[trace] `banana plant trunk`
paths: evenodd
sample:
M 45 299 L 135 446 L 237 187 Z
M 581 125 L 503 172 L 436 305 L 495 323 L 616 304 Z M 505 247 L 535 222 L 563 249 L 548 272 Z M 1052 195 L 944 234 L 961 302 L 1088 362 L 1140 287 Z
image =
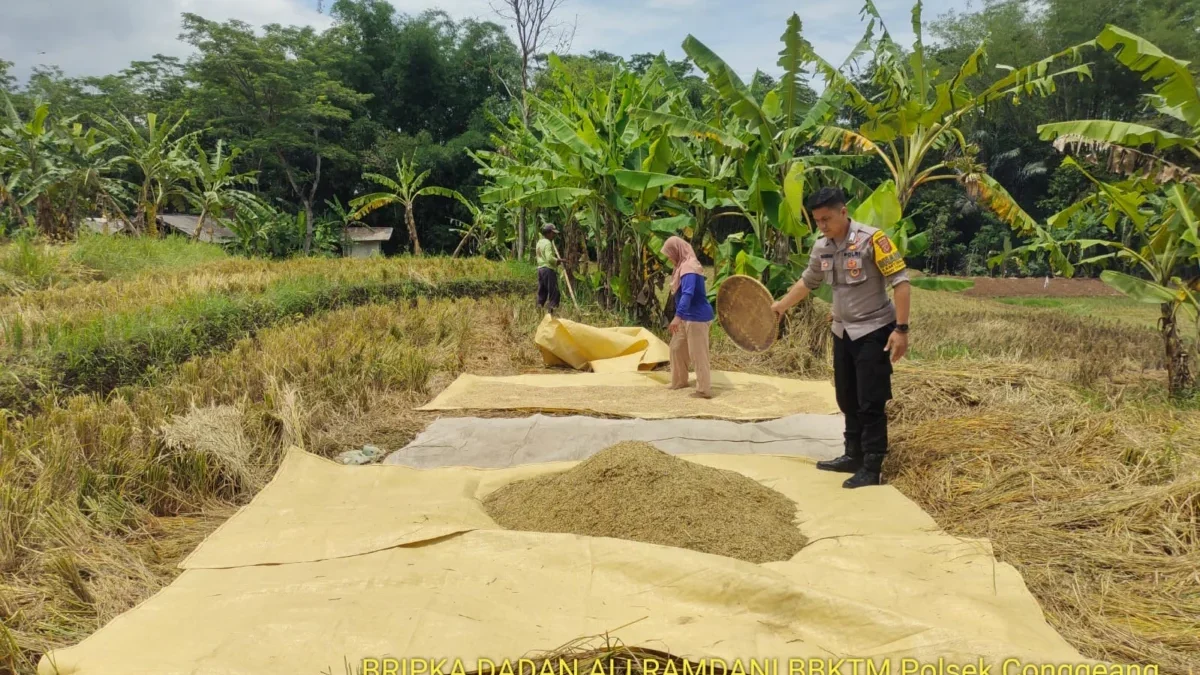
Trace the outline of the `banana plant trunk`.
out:
M 699 209 L 696 215 L 696 226 L 693 232 L 690 243 L 694 251 L 699 254 L 703 249 L 704 239 L 709 226 L 709 213 L 707 210 Z
M 144 210 L 144 225 L 146 229 L 146 233 L 152 238 L 157 238 L 159 234 L 157 226 L 157 205 L 152 202 L 146 202 Z
M 207 211 L 205 208 L 201 213 L 198 219 L 195 231 L 192 234 L 191 240 L 195 241 L 199 241 L 200 235 L 203 228 L 206 223 Z
M 36 200 L 36 213 L 35 217 L 38 228 L 48 239 L 57 240 L 58 236 L 56 220 L 52 203 L 48 196 L 42 195 Z
M 580 259 L 580 245 L 583 238 L 582 228 L 575 218 L 570 218 L 564 225 L 565 234 L 564 249 L 565 254 L 564 265 L 564 274 L 574 282 L 579 278 L 578 274 Z
M 405 218 L 409 236 L 413 246 L 413 251 L 414 255 L 419 256 L 423 255 L 418 236 L 413 211 L 413 205 L 410 201 L 405 207 Z
M 1165 302 L 1161 307 L 1160 330 L 1164 343 L 1168 380 L 1168 390 L 1171 398 L 1182 398 L 1188 396 L 1195 389 L 1195 377 L 1190 368 L 1190 355 L 1179 334 L 1176 312 L 1177 305 Z

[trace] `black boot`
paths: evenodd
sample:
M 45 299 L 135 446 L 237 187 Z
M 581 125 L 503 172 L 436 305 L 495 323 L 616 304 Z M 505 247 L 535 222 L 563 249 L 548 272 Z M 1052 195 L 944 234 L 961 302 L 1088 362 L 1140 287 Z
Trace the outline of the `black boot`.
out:
M 843 483 L 843 487 L 851 489 L 868 486 L 876 486 L 881 484 L 881 470 L 884 455 L 873 454 L 865 457 L 861 467 L 857 472 Z
M 815 464 L 819 470 L 844 473 L 855 473 L 863 464 L 863 455 L 860 437 L 860 433 L 847 431 L 845 435 L 844 454 L 836 459 L 820 461 Z
M 816 465 L 819 470 L 846 473 L 854 473 L 860 469 L 863 463 L 862 457 L 853 457 L 847 454 L 832 460 L 819 461 Z

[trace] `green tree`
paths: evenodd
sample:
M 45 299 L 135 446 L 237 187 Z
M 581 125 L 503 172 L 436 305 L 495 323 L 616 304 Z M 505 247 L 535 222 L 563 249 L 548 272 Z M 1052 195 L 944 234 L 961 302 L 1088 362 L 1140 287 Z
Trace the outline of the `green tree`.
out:
M 267 26 L 261 38 L 246 24 L 236 21 L 217 23 L 192 14 L 184 14 L 184 38 L 200 52 L 189 64 L 189 74 L 197 83 L 192 100 L 217 135 L 231 140 L 290 187 L 291 196 L 301 203 L 308 223 L 303 245 L 306 254 L 313 250 L 314 206 L 320 188 L 324 161 L 352 163 L 356 156 L 343 146 L 345 131 L 354 111 L 369 99 L 336 80 L 326 68 L 340 63 L 339 45 L 333 39 L 323 39 L 311 28 L 286 28 L 275 25 Z
M 639 111 L 650 124 L 660 124 L 672 135 L 711 137 L 717 140 L 728 155 L 737 158 L 736 187 L 730 193 L 730 200 L 751 223 L 751 234 L 735 233 L 718 246 L 718 280 L 735 273 L 758 277 L 775 293 L 794 282 L 806 262 L 802 244 L 813 233 L 802 204 L 807 186 L 814 183 L 835 183 L 863 196 L 867 187 L 844 170 L 846 158 L 803 152 L 834 119 L 843 91 L 837 86 L 830 86 L 819 100 L 804 82 L 807 69 L 819 59 L 803 35 L 801 21 L 795 13 L 787 21 L 778 63 L 783 72 L 778 82 L 757 72 L 751 86 L 746 86 L 728 64 L 691 35 L 683 42 L 683 50 L 707 77 L 721 111 L 703 122 L 657 111 Z M 871 28 L 846 60 L 853 61 L 867 46 Z M 722 125 L 734 129 L 732 134 L 715 128 Z
M 1068 158 L 1096 187 L 1095 193 L 1058 213 L 1050 222 L 1051 227 L 1064 227 L 1087 210 L 1100 210 L 1113 237 L 1106 239 L 1088 239 L 1041 230 L 1039 239 L 1025 251 L 1049 251 L 1052 263 L 1065 274 L 1074 274 L 1066 252 L 1073 250 L 1107 249 L 1104 253 L 1083 260 L 1087 265 L 1113 259 L 1129 266 L 1138 276 L 1107 269 L 1100 278 L 1130 297 L 1161 306 L 1160 326 L 1168 368 L 1169 388 L 1173 395 L 1184 396 L 1195 387 L 1195 377 L 1179 329 L 1180 312 L 1196 323 L 1197 336 L 1200 340 L 1200 278 L 1195 271 L 1200 263 L 1200 135 L 1200 92 L 1187 62 L 1168 55 L 1148 40 L 1115 26 L 1107 26 L 1093 43 L 1115 55 L 1117 61 L 1154 84 L 1153 107 L 1183 133 L 1136 123 L 1096 119 L 1044 124 L 1039 129 L 1044 140 L 1053 139 L 1057 148 L 1104 160 L 1107 169 L 1134 177 L 1118 184 L 1099 180 Z
M 0 59 L 0 93 L 11 93 L 16 85 L 16 79 L 12 76 L 10 72 L 14 64 L 12 62 Z
M 406 224 L 415 255 L 420 256 L 422 252 L 414 215 L 414 204 L 418 198 L 426 196 L 441 196 L 455 199 L 465 204 L 471 205 L 462 195 L 453 190 L 436 186 L 423 186 L 431 173 L 427 170 L 418 175 L 414 163 L 409 159 L 403 159 L 396 162 L 396 179 L 374 173 L 365 173 L 363 177 L 386 188 L 391 191 L 372 193 L 352 200 L 349 205 L 356 210 L 353 216 L 355 220 L 360 220 L 372 211 L 392 205 L 399 205 L 404 208 Z
M 195 158 L 194 170 L 189 178 L 189 187 L 185 192 L 186 199 L 200 212 L 193 238 L 197 240 L 208 219 L 222 220 L 239 206 L 248 207 L 258 200 L 255 195 L 238 187 L 244 185 L 253 185 L 257 183 L 256 172 L 238 172 L 235 168 L 235 163 L 241 153 L 240 149 L 235 148 L 226 154 L 223 141 L 218 141 L 211 158 L 197 142 L 194 146 Z
M 195 166 L 187 154 L 188 145 L 197 133 L 180 134 L 179 130 L 184 118 L 173 121 L 167 120 L 160 124 L 156 112 L 145 115 L 145 124 L 138 123 L 123 114 L 118 114 L 116 121 L 98 120 L 100 126 L 123 152 L 122 159 L 138 169 L 140 184 L 133 226 L 143 228 L 152 237 L 158 235 L 157 218 L 162 207 L 170 197 L 181 194 L 181 186 L 191 176 Z
M 1035 222 L 977 160 L 978 147 L 967 140 L 961 129 L 964 119 L 991 103 L 1049 94 L 1055 90 L 1057 79 L 1071 74 L 1083 78 L 1091 71 L 1083 63 L 1051 72 L 1056 63 L 1063 60 L 1080 61 L 1080 48 L 1074 46 L 1022 68 L 1008 68 L 1008 74 L 977 93 L 969 87 L 970 80 L 978 75 L 987 58 L 987 42 L 978 44 L 950 79 L 940 81 L 936 62 L 926 57 L 921 13 L 922 3 L 918 0 L 912 10 L 912 26 L 916 37 L 911 52 L 907 55 L 892 39 L 885 26 L 876 45 L 870 69 L 870 81 L 878 95 L 867 96 L 838 69 L 819 59 L 819 66 L 828 86 L 844 87 L 854 112 L 861 121 L 856 128 L 829 126 L 822 139 L 824 145 L 871 154 L 881 160 L 894 183 L 902 214 L 918 187 L 937 181 L 958 181 L 970 194 L 990 206 L 1005 222 L 1026 231 Z M 881 26 L 885 25 L 870 0 L 863 10 Z

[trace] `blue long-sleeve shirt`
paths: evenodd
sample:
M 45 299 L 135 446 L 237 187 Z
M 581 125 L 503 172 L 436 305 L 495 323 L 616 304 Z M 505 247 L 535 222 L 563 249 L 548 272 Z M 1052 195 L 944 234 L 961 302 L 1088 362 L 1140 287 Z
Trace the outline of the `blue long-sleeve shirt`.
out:
M 686 321 L 701 322 L 707 322 L 714 320 L 714 311 L 706 296 L 705 287 L 705 279 L 701 274 L 689 273 L 682 277 L 679 290 L 676 299 L 676 316 Z

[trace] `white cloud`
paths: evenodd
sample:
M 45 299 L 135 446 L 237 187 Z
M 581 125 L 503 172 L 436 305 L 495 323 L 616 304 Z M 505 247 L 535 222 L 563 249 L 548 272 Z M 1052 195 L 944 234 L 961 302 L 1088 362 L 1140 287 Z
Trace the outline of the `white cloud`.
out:
M 191 12 L 216 20 L 239 19 L 256 26 L 268 23 L 329 25 L 329 18 L 315 12 L 315 5 L 305 0 L 39 0 L 35 2 L 10 2 L 0 27 L 0 58 L 16 62 L 16 75 L 26 76 L 35 65 L 57 65 L 70 75 L 101 75 L 116 72 L 135 60 L 147 59 L 156 53 L 179 56 L 190 54 L 190 46 L 178 40 L 182 13 Z
M 865 24 L 859 17 L 860 0 L 809 0 L 800 4 L 786 0 L 567 0 L 561 10 L 561 21 L 575 25 L 574 52 L 583 53 L 595 49 L 626 56 L 636 53 L 665 51 L 671 58 L 682 58 L 681 42 L 691 33 L 731 64 L 745 78 L 757 68 L 775 74 L 781 35 L 788 15 L 797 10 L 804 24 L 804 35 L 829 62 L 840 63 L 861 36 Z M 236 18 L 256 26 L 267 23 L 329 25 L 330 17 L 316 13 L 316 0 L 41 0 L 22 2 L 8 1 L 0 27 L 0 57 L 17 63 L 16 74 L 27 75 L 35 64 L 59 65 L 70 75 L 96 75 L 116 72 L 135 59 L 145 59 L 157 53 L 181 56 L 190 52 L 190 47 L 178 41 L 181 12 L 193 12 L 215 20 Z M 453 17 L 498 20 L 488 0 L 390 0 L 399 11 L 415 15 L 427 9 L 440 9 Z M 911 0 L 876 0 L 895 38 L 906 45 L 912 38 L 910 23 Z M 925 7 L 927 20 L 955 5 L 955 0 L 928 0 Z

